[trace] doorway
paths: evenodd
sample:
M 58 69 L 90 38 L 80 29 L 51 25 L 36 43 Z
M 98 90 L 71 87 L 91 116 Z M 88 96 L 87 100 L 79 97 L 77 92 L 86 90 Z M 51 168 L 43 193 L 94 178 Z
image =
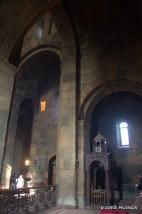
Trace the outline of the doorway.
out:
M 49 162 L 49 166 L 48 181 L 48 185 L 55 186 L 56 184 L 56 156 L 52 156 L 54 157 L 50 158 Z

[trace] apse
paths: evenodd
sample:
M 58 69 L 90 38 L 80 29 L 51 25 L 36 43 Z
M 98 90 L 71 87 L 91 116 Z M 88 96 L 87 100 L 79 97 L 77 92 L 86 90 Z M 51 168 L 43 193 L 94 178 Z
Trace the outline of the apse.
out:
M 142 98 L 132 93 L 126 92 L 119 92 L 113 94 L 106 97 L 99 103 L 98 103 L 94 109 L 91 120 L 90 141 L 90 151 L 92 151 L 92 140 L 98 133 L 104 136 L 106 140 L 108 148 L 108 153 L 109 151 L 118 165 L 122 165 L 123 171 L 123 182 L 125 187 L 130 189 L 134 188 L 134 181 L 136 176 L 141 172 L 142 162 L 141 158 L 142 152 L 142 144 L 140 139 L 142 138 L 142 110 L 141 112 L 142 106 Z

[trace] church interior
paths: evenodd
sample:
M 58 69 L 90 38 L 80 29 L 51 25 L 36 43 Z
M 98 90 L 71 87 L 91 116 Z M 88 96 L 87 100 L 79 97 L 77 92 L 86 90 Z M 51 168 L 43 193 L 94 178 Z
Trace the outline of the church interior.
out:
M 77 208 L 93 208 L 107 206 L 132 205 L 136 199 L 137 192 L 142 191 L 142 58 L 142 2 L 138 0 L 134 1 L 112 0 L 23 0 L 1 0 L 0 5 L 0 127 L 0 207 L 16 207 L 15 213 L 19 212 L 19 204 L 32 199 L 34 194 L 47 194 L 46 201 L 51 197 L 54 201 L 54 206 Z M 25 182 L 18 189 L 16 186 L 20 178 Z M 142 211 L 142 197 L 140 202 L 137 206 Z M 3 210 L 3 214 L 11 212 Z M 14 194 L 19 194 L 17 199 Z M 22 194 L 26 195 L 23 200 Z M 30 191 L 34 191 L 33 196 Z

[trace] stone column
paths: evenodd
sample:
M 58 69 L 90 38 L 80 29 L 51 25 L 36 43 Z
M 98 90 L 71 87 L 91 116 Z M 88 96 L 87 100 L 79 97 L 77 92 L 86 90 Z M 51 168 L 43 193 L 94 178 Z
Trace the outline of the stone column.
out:
M 89 135 L 90 125 L 84 122 L 84 120 L 80 120 L 78 123 L 78 133 L 79 131 L 78 138 L 78 159 L 79 163 L 78 176 L 78 204 L 81 208 L 85 207 L 86 203 L 86 190 L 87 178 L 86 163 L 86 159 L 85 154 L 89 152 L 89 145 L 88 146 L 85 144 L 89 144 L 90 138 Z
M 0 59 L 0 157 L 1 181 L 1 185 L 3 185 L 2 182 L 2 171 L 4 159 L 4 154 L 6 145 L 5 143 L 6 141 L 7 127 L 9 116 L 11 102 L 13 89 L 14 82 L 16 70 L 15 68 L 6 62 L 1 58 Z M 6 169 L 10 170 L 10 166 Z M 11 171 L 7 172 L 7 174 Z
M 16 134 L 17 122 L 17 116 L 16 112 L 13 107 L 17 107 L 14 105 L 13 104 L 11 108 L 10 116 L 7 129 L 7 137 L 5 146 L 5 150 L 3 162 L 2 178 L 2 182 L 1 182 L 4 187 L 5 185 L 5 181 L 6 173 L 7 173 L 6 171 L 7 165 L 10 165 L 12 168 L 11 167 L 11 171 L 15 172 L 13 168 L 14 166 L 13 166 L 14 150 L 15 138 Z
M 75 168 L 76 164 L 76 60 L 74 56 L 68 56 L 63 58 L 63 62 L 61 71 L 60 94 L 60 107 L 58 130 L 57 156 L 57 178 L 58 192 L 57 203 L 58 205 L 75 207 L 77 202 L 76 197 L 76 178 L 75 180 L 76 173 Z

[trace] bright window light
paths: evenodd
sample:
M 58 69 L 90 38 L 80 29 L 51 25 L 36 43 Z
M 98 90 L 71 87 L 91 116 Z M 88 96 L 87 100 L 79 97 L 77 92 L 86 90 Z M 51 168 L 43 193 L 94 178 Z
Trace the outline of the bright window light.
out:
M 45 112 L 46 108 L 46 100 L 42 100 L 40 103 L 40 110 L 41 112 Z
M 129 137 L 128 128 L 128 124 L 125 122 L 121 122 L 120 125 L 120 132 L 121 142 L 121 146 L 129 146 Z
M 25 160 L 25 166 L 29 166 L 30 164 L 30 160 L 26 159 L 28 160 Z

